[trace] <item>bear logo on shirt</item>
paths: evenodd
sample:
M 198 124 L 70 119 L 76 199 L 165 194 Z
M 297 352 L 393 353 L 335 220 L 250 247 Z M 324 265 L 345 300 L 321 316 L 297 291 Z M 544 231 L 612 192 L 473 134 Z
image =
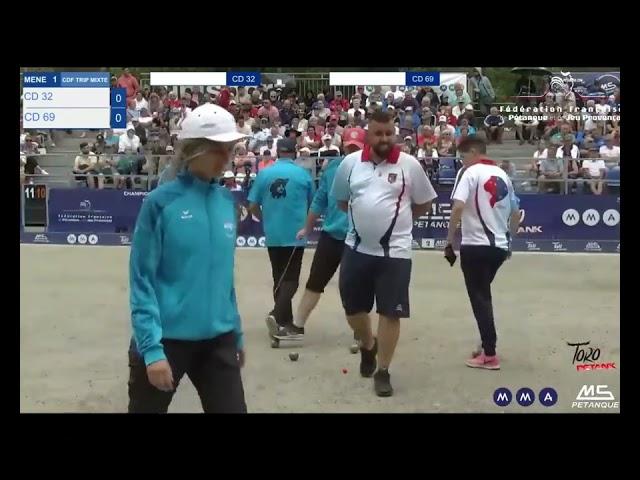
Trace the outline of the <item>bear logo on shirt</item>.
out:
M 276 199 L 281 198 L 286 198 L 286 184 L 288 183 L 289 179 L 278 178 L 272 183 L 270 187 L 270 191 L 272 198 Z
M 490 206 L 493 208 L 496 203 L 502 200 L 507 197 L 508 193 L 508 189 L 507 185 L 503 179 L 497 176 L 491 176 L 489 180 L 484 183 L 484 190 L 488 192 L 491 195 L 489 200 L 490 202 Z

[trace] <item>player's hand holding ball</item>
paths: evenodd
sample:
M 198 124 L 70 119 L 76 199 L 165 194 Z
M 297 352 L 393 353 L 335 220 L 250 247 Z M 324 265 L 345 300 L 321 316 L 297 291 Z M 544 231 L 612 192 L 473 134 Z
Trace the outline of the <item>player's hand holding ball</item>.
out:
M 448 243 L 444 250 L 444 255 L 445 259 L 449 262 L 450 266 L 453 267 L 457 259 L 457 256 L 455 252 L 451 243 Z
M 149 381 L 153 386 L 162 391 L 169 392 L 174 390 L 174 382 L 171 367 L 167 360 L 160 360 L 147 366 L 147 374 Z

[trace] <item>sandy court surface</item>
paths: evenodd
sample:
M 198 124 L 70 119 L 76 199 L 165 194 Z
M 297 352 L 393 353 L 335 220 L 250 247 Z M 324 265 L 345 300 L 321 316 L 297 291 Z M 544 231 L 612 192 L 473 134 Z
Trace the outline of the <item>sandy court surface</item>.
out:
M 458 263 L 452 270 L 438 252 L 415 252 L 411 288 L 412 318 L 404 321 L 391 372 L 395 395 L 385 399 L 376 398 L 371 381 L 358 375 L 359 355 L 350 355 L 351 333 L 343 317 L 335 276 L 308 322 L 305 346 L 271 349 L 263 317 L 271 306 L 271 274 L 266 249 L 237 251 L 236 272 L 237 295 L 245 330 L 248 363 L 243 373 L 248 411 L 252 412 L 579 412 L 570 406 L 583 384 L 607 384 L 617 400 L 619 393 L 619 371 L 576 372 L 572 362 L 574 349 L 565 343 L 587 341 L 601 350 L 600 362 L 619 362 L 620 286 L 620 257 L 616 255 L 516 254 L 499 272 L 493 285 L 494 307 L 498 329 L 498 349 L 503 361 L 501 372 L 471 370 L 463 364 L 478 336 Z M 128 247 L 82 247 L 21 245 L 20 310 L 21 412 L 125 412 L 127 403 L 127 349 L 130 336 L 127 269 Z M 495 406 L 492 396 L 497 387 L 540 389 L 553 386 L 559 393 L 558 403 L 549 409 L 538 402 L 526 409 L 514 401 L 506 408 Z M 170 412 L 200 412 L 201 408 L 195 390 L 185 376 L 170 408 Z M 300 283 L 304 287 L 313 255 L 312 249 L 306 251 Z M 287 356 L 290 351 L 298 351 L 301 359 L 292 363 Z

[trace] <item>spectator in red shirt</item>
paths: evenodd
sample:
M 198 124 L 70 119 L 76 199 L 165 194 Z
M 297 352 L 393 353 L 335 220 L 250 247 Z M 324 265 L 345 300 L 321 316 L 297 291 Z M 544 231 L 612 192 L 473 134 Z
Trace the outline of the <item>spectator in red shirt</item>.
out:
M 345 99 L 344 99 L 341 91 L 336 91 L 335 97 L 330 104 L 330 109 L 332 112 L 336 110 L 337 103 L 341 105 L 343 110 L 348 110 L 349 108 L 349 102 Z
M 169 93 L 168 97 L 165 101 L 165 106 L 170 110 L 180 109 L 182 107 L 182 103 L 179 99 L 178 101 L 177 94 L 173 91 Z
M 136 77 L 131 74 L 129 69 L 125 68 L 122 74 L 118 80 L 117 86 L 120 88 L 125 88 L 128 102 L 133 100 L 140 89 L 139 83 Z
M 277 108 L 272 105 L 270 100 L 263 100 L 263 106 L 258 109 L 258 116 L 268 116 L 272 123 L 280 119 L 280 113 Z
M 230 92 L 228 87 L 224 86 L 223 86 L 217 98 L 217 104 L 223 108 L 227 109 L 228 110 L 230 100 L 231 92 Z

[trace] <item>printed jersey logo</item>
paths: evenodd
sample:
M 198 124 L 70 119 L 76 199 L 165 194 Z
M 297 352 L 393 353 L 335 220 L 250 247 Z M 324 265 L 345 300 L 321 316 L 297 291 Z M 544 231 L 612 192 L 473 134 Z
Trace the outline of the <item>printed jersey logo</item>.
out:
M 182 211 L 181 212 L 181 219 L 191 219 L 193 216 L 190 212 L 189 210 L 184 210 Z
M 495 176 L 491 176 L 489 180 L 484 183 L 484 190 L 488 192 L 491 196 L 489 200 L 490 202 L 490 206 L 493 208 L 496 203 L 502 200 L 507 197 L 508 193 L 508 189 L 507 185 L 501 177 Z
M 388 176 L 388 182 L 392 184 L 395 183 L 395 182 L 397 178 L 397 174 L 393 173 L 389 173 Z
M 286 186 L 289 180 L 289 179 L 278 178 L 272 183 L 270 187 L 270 191 L 272 198 L 276 199 L 281 198 L 286 198 Z

